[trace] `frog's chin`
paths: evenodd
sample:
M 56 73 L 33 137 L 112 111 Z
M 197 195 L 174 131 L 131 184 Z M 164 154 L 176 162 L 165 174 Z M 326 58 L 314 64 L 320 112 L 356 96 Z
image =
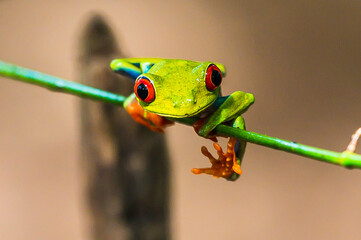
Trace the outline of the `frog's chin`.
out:
M 178 115 L 173 112 L 174 113 L 166 113 L 154 112 L 150 110 L 146 109 L 148 111 L 156 114 L 160 116 L 174 118 L 182 118 L 193 117 L 200 114 L 201 113 L 212 105 L 215 101 L 215 100 L 211 102 L 210 102 L 196 110 L 196 111 L 185 114 L 180 114 Z

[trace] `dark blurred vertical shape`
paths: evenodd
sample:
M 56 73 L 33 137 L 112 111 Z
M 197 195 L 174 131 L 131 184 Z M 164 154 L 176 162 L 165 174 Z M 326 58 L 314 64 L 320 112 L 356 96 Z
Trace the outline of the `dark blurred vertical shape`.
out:
M 82 166 L 85 172 L 87 197 L 90 214 L 91 233 L 92 239 L 101 240 L 130 239 L 134 240 L 169 239 L 169 219 L 168 215 L 169 205 L 169 171 L 167 151 L 164 136 L 158 133 L 154 133 L 134 122 L 123 109 L 106 104 L 82 100 L 81 105 L 81 111 L 83 162 Z M 79 73 L 81 81 L 86 84 L 124 95 L 129 95 L 132 90 L 132 82 L 111 72 L 109 64 L 112 59 L 124 57 L 123 53 L 118 49 L 114 36 L 102 17 L 94 15 L 87 24 L 80 40 L 80 60 Z

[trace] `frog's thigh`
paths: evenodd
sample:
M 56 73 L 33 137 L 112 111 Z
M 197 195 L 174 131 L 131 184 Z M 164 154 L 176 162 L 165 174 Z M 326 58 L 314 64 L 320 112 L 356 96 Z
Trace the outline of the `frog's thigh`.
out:
M 253 104 L 254 100 L 254 98 L 253 94 L 247 93 L 241 91 L 237 91 L 237 92 L 232 93 L 226 100 L 219 108 L 215 113 L 218 111 L 221 113 L 225 111 L 225 112 L 224 116 L 221 115 L 224 121 L 232 120 L 233 119 L 245 112 L 249 107 L 249 106 Z
M 199 134 L 203 136 L 207 136 L 215 127 L 224 122 L 234 119 L 244 113 L 254 101 L 254 97 L 252 94 L 238 91 L 230 95 L 220 107 L 207 119 L 205 123 L 200 130 Z

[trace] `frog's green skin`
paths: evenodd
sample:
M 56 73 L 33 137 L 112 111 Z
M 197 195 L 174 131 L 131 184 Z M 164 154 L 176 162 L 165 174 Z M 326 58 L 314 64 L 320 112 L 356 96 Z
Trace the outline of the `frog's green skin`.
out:
M 239 91 L 235 92 L 228 96 L 222 98 L 220 87 L 213 91 L 209 91 L 206 87 L 205 81 L 206 71 L 208 67 L 213 62 L 198 62 L 186 60 L 151 58 L 129 58 L 127 59 L 116 59 L 111 62 L 111 68 L 116 72 L 126 74 L 135 80 L 138 76 L 146 76 L 152 83 L 155 89 L 155 98 L 153 102 L 147 103 L 137 99 L 143 109 L 161 116 L 173 118 L 183 118 L 206 115 L 207 119 L 199 131 L 199 135 L 205 137 L 217 126 L 222 123 L 234 120 L 232 126 L 244 129 L 245 125 L 242 115 L 255 100 L 252 94 Z M 245 141 L 239 141 L 237 155 L 240 164 L 245 148 Z M 223 77 L 227 74 L 225 68 L 222 64 L 217 63 L 213 63 L 221 70 Z M 134 94 L 130 95 L 125 103 L 125 107 L 135 98 Z M 232 176 L 230 180 L 234 180 L 238 176 Z

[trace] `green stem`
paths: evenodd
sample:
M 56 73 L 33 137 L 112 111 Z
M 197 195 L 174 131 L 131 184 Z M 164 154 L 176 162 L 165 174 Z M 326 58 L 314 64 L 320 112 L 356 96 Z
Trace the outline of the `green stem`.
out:
M 224 125 L 220 125 L 215 128 L 215 132 L 220 135 L 242 139 L 255 144 L 299 155 L 314 159 L 321 161 L 338 165 L 343 166 L 349 168 L 361 168 L 361 155 L 357 154 L 347 151 L 341 153 L 318 148 L 298 143 L 264 135 L 244 130 L 239 129 Z M 193 125 L 194 119 L 184 119 L 176 121 L 188 125 Z
M 110 103 L 116 105 L 122 105 L 126 98 L 123 96 L 112 93 L 95 88 L 87 86 L 73 82 L 64 80 L 56 77 L 18 66 L 1 61 L 0 62 L 0 75 L 24 82 L 30 83 L 36 85 L 44 87 L 49 89 L 49 90 L 67 93 L 85 98 L 93 99 L 99 101 Z
M 341 153 L 322 149 L 293 142 L 272 137 L 248 131 L 238 129 L 224 125 L 220 125 L 215 129 L 215 133 L 220 135 L 242 139 L 248 142 L 292 153 L 314 159 L 350 168 L 361 168 L 361 155 L 346 151 Z M 29 83 L 47 88 L 51 90 L 67 93 L 74 95 L 112 104 L 122 106 L 123 102 L 125 101 L 126 97 L 105 91 L 80 84 L 68 81 L 32 70 L 24 68 L 0 61 L 0 75 L 24 82 Z M 188 125 L 192 125 L 196 119 L 192 118 L 187 118 L 185 119 L 171 119 L 177 122 Z

